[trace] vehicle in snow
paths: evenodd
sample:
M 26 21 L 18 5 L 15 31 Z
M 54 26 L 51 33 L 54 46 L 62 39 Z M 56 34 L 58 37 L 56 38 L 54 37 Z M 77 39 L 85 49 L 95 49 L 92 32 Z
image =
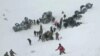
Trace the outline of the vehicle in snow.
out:
M 19 25 L 19 23 L 15 23 L 15 26 L 13 26 L 13 30 L 16 32 L 23 30 L 27 30 L 28 29 L 32 26 L 33 20 L 29 19 L 26 17 L 24 18 L 24 22 L 23 20 Z
M 42 16 L 42 18 L 40 18 L 40 22 L 44 24 L 48 23 L 53 20 L 54 20 L 54 16 L 53 18 L 52 13 L 51 11 L 47 11 L 49 12 L 44 12 Z

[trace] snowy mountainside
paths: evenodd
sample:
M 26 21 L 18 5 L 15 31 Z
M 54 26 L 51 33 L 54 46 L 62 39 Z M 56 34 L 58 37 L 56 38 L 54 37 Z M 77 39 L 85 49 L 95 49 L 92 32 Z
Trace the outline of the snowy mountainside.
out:
M 59 56 L 59 51 L 55 51 L 55 50 L 58 46 L 59 42 L 60 43 L 64 46 L 66 50 L 66 54 L 60 56 L 100 56 L 100 28 L 99 24 L 100 24 L 99 20 L 100 16 L 99 17 L 100 13 L 99 0 L 73 0 L 75 1 L 71 0 L 0 0 L 0 56 L 3 56 L 6 51 L 10 51 L 10 49 L 13 49 L 17 54 L 14 56 Z M 46 11 L 52 11 L 54 16 L 56 17 L 56 20 L 58 20 L 62 17 L 61 12 L 62 10 L 65 11 L 65 12 L 67 16 L 68 17 L 72 15 L 73 15 L 75 10 L 79 10 L 80 5 L 88 3 L 89 2 L 93 3 L 93 8 L 89 10 L 85 13 L 81 19 L 81 20 L 83 23 L 83 24 L 77 27 L 71 28 L 64 29 L 66 28 L 64 28 L 60 31 L 59 32 L 62 37 L 62 39 L 58 41 L 56 40 L 48 41 L 44 42 L 38 41 L 38 38 L 34 36 L 33 31 L 39 29 L 39 25 L 34 26 L 30 29 L 25 31 L 25 30 L 18 32 L 14 32 L 12 28 L 16 22 L 20 23 L 24 18 L 25 17 L 27 17 L 31 19 L 39 19 L 37 18 L 41 17 L 42 13 Z M 45 31 L 48 30 L 51 25 L 51 23 L 49 24 L 45 24 L 44 23 L 43 28 Z M 27 39 L 27 38 L 31 38 L 32 42 L 32 46 L 29 46 Z M 7 20 L 4 19 L 6 18 Z

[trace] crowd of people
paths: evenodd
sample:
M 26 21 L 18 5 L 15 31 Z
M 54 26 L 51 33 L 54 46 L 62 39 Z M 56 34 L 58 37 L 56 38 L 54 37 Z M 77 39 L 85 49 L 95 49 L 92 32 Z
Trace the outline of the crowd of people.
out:
M 30 28 L 32 25 L 40 25 L 40 29 L 37 31 L 34 30 L 34 36 L 38 37 L 39 39 L 38 38 L 39 42 L 41 39 L 42 42 L 50 40 L 54 40 L 54 36 L 55 34 L 55 39 L 58 40 L 60 40 L 60 36 L 58 35 L 60 35 L 58 31 L 57 33 L 57 30 L 61 30 L 63 27 L 67 28 L 68 27 L 72 27 L 79 26 L 79 25 L 83 23 L 81 22 L 77 22 L 78 19 L 79 21 L 81 17 L 82 19 L 82 14 L 84 14 L 88 11 L 87 10 L 92 8 L 93 4 L 89 3 L 85 4 L 87 5 L 82 5 L 80 6 L 80 10 L 77 10 L 73 13 L 75 14 L 70 17 L 66 17 L 66 15 L 64 11 L 61 12 L 63 16 L 63 18 L 62 16 L 59 22 L 55 20 L 57 19 L 53 16 L 51 11 L 45 12 L 43 13 L 42 18 L 40 18 L 36 20 L 31 20 L 26 17 L 25 18 L 24 22 L 23 20 L 21 24 L 17 24 L 19 23 L 15 24 L 14 28 L 13 26 L 14 31 L 19 31 L 19 29 L 22 30 L 23 28 L 26 29 Z M 41 23 L 45 24 L 49 23 L 51 22 L 54 24 L 49 28 L 51 29 L 44 32 L 43 27 Z M 55 50 L 59 50 L 61 52 L 59 54 L 61 55 L 63 52 L 65 55 L 65 49 L 59 42 L 59 47 Z M 11 50 L 10 52 L 10 56 L 14 56 L 14 54 L 17 54 Z M 29 45 L 32 45 L 32 42 L 30 38 L 27 39 L 29 43 Z M 5 56 L 9 56 L 7 51 L 4 55 Z
M 90 3 L 87 3 L 86 5 L 82 5 L 80 6 L 80 11 L 77 10 L 74 12 L 74 15 L 71 16 L 71 17 L 69 17 L 67 19 L 66 14 L 64 13 L 64 11 L 62 11 L 63 18 L 62 16 L 59 22 L 58 21 L 55 21 L 56 18 L 54 18 L 51 20 L 55 27 L 52 27 L 51 25 L 50 30 L 49 30 L 43 33 L 43 26 L 42 25 L 40 25 L 40 30 L 39 31 L 34 31 L 34 34 L 35 36 L 39 36 L 39 40 L 42 40 L 42 41 L 54 40 L 54 38 L 53 35 L 55 34 L 55 38 L 56 40 L 60 40 L 60 37 L 59 37 L 59 32 L 56 31 L 56 30 L 61 30 L 63 28 L 63 25 L 64 27 L 67 28 L 67 27 L 75 27 L 75 26 L 78 26 L 83 23 L 82 22 L 77 22 L 77 20 L 80 20 L 82 18 L 82 14 L 85 14 L 87 12 L 88 9 L 92 8 L 92 6 L 93 4 Z M 63 53 L 65 54 L 65 48 L 61 44 L 59 44 L 59 47 L 56 50 L 60 50 L 60 55 Z M 45 20 L 46 23 L 46 20 Z M 44 17 L 44 16 L 43 17 Z M 50 20 L 50 19 L 49 19 Z M 49 21 L 50 22 L 50 21 Z

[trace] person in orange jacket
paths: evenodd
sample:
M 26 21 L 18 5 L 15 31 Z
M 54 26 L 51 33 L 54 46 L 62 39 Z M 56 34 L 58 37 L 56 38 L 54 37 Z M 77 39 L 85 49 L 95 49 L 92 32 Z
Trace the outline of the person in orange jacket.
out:
M 61 52 L 59 54 L 61 55 L 63 52 L 65 55 L 65 49 L 59 42 L 59 45 L 57 49 L 56 48 L 56 52 L 58 50 Z

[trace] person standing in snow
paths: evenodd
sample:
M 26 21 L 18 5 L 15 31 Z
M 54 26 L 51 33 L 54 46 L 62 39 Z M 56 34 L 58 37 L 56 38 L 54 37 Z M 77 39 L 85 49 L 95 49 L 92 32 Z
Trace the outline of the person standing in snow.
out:
M 31 45 L 31 39 L 29 38 L 27 39 L 30 45 Z
M 51 25 L 50 30 L 53 34 L 53 27 Z
M 57 23 L 57 29 L 61 30 L 60 23 Z
M 63 14 L 64 14 L 64 11 L 60 12 Z
M 13 54 L 16 54 L 11 48 L 10 52 L 10 56 L 16 56 Z
M 59 54 L 61 55 L 63 52 L 65 55 L 65 49 L 59 42 L 59 45 L 57 49 L 56 48 L 56 52 L 58 50 L 61 52 Z
M 40 21 L 38 19 L 37 22 L 38 26 L 40 23 Z
M 56 34 L 56 40 L 59 40 L 59 33 L 58 32 L 54 33 Z
M 40 25 L 39 35 L 42 35 L 43 33 L 43 27 L 44 26 Z
M 42 35 L 39 35 L 39 40 L 43 39 L 42 38 Z
M 5 56 L 9 56 L 7 51 L 4 55 Z
M 60 21 L 60 28 L 62 28 L 63 18 L 61 18 Z
M 51 21 L 54 22 L 55 21 L 55 17 L 53 17 Z
M 56 30 L 55 26 L 53 29 L 53 32 L 57 31 Z
M 64 13 L 63 18 L 66 19 L 66 14 L 65 15 Z
M 37 21 L 33 20 L 34 25 L 37 23 L 35 22 Z
M 35 30 L 34 33 L 35 37 L 37 35 Z

